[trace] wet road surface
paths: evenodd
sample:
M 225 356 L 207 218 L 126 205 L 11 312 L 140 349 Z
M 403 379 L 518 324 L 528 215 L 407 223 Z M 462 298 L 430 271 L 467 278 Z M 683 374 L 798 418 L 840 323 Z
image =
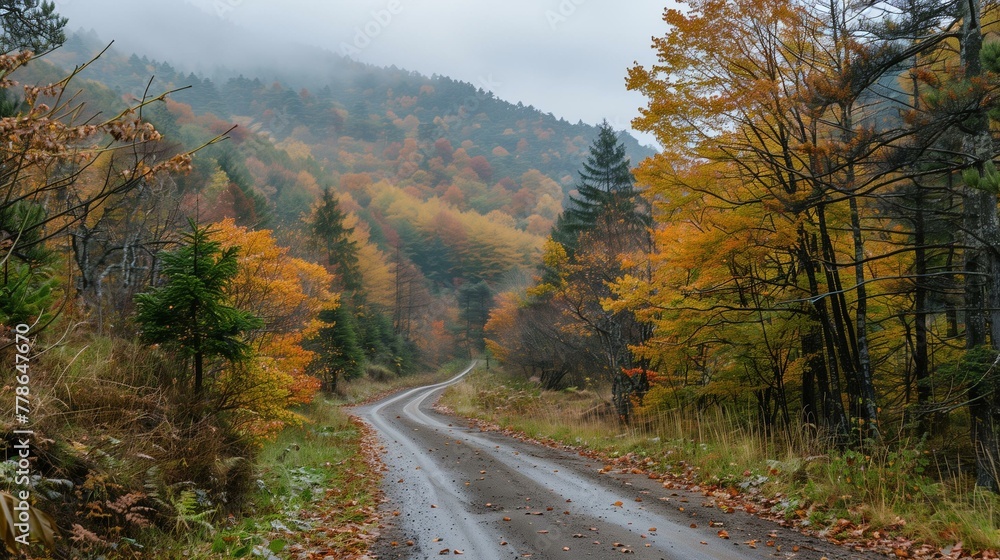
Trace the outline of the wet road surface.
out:
M 467 371 L 444 383 L 413 389 L 354 410 L 354 414 L 372 425 L 386 447 L 383 486 L 386 493 L 383 535 L 373 552 L 379 558 L 419 559 L 453 555 L 487 559 L 520 558 L 618 558 L 627 553 L 639 558 L 691 560 L 708 559 L 799 558 L 804 559 L 873 559 L 886 557 L 851 551 L 742 512 L 724 514 L 702 494 L 664 488 L 661 482 L 639 475 L 600 473 L 601 463 L 564 450 L 553 449 L 470 427 L 465 420 L 436 413 L 431 406 L 447 386 L 458 382 Z M 720 538 L 720 530 L 730 538 Z

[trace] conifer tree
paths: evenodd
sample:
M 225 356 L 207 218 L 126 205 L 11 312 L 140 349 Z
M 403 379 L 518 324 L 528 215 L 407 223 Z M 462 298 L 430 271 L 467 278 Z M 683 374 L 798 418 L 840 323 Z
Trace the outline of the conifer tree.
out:
M 361 375 L 364 354 L 358 340 L 357 327 L 351 313 L 342 304 L 332 309 L 327 309 L 319 313 L 318 319 L 325 324 L 316 334 L 311 348 L 319 354 L 319 359 L 314 362 L 318 370 L 317 375 L 323 382 L 324 389 L 331 392 L 336 391 L 339 379 L 354 379 Z
M 51 50 L 65 42 L 64 28 L 68 20 L 56 13 L 54 3 L 49 1 L 27 0 L 0 0 L 0 52 L 7 53 L 19 50 L 30 50 L 36 53 Z
M 542 285 L 535 292 L 555 305 L 570 322 L 562 330 L 585 334 L 575 341 L 579 355 L 589 355 L 585 367 L 593 371 L 602 371 L 612 383 L 613 404 L 622 421 L 629 422 L 634 401 L 641 401 L 649 386 L 646 374 L 648 363 L 632 354 L 631 348 L 642 343 L 651 333 L 651 325 L 637 320 L 635 314 L 629 310 L 608 310 L 601 302 L 611 299 L 610 284 L 626 274 L 643 277 L 649 268 L 634 264 L 625 264 L 630 255 L 644 255 L 650 251 L 650 211 L 637 191 L 624 146 L 608 123 L 603 122 L 581 171 L 577 197 L 573 197 L 567 210 L 559 216 L 552 233 L 553 244 L 546 249 L 551 252 L 541 272 Z
M 589 155 L 583 165 L 577 189 L 579 196 L 571 198 L 568 208 L 559 218 L 553 234 L 554 239 L 560 242 L 572 253 L 578 245 L 580 234 L 597 229 L 606 234 L 623 234 L 644 232 L 650 223 L 649 213 L 643 211 L 644 206 L 636 188 L 624 145 L 610 125 L 605 120 L 599 127 L 598 135 L 591 146 Z
M 341 210 L 337 201 L 330 188 L 325 188 L 320 204 L 316 208 L 309 227 L 315 244 L 320 248 L 325 251 L 329 268 L 340 277 L 343 290 L 354 292 L 361 289 L 361 275 L 358 267 L 357 244 L 350 238 L 353 228 L 345 227 L 344 223 L 345 215 Z
M 142 339 L 149 344 L 161 343 L 174 348 L 184 356 L 194 360 L 194 391 L 196 395 L 202 393 L 205 359 L 218 356 L 231 361 L 242 361 L 250 356 L 251 348 L 243 339 L 243 333 L 263 326 L 263 322 L 252 314 L 229 305 L 227 289 L 238 271 L 237 246 L 223 250 L 219 242 L 211 240 L 209 229 L 189 220 L 191 232 L 185 234 L 180 249 L 162 254 L 164 285 L 137 296 L 137 320 L 140 325 Z

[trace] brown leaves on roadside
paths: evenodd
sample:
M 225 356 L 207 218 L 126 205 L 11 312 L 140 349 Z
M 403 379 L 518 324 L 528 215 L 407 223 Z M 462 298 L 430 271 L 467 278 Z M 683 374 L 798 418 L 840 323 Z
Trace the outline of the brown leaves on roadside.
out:
M 288 550 L 299 550 L 301 555 L 308 558 L 323 558 L 336 552 L 336 557 L 346 560 L 357 560 L 366 558 L 369 547 L 379 535 L 378 526 L 380 520 L 376 508 L 370 504 L 378 503 L 381 494 L 379 488 L 379 477 L 371 474 L 380 472 L 383 465 L 378 449 L 379 439 L 367 424 L 352 418 L 352 422 L 361 434 L 359 445 L 361 452 L 352 459 L 353 463 L 345 469 L 346 477 L 343 482 L 350 488 L 349 492 L 342 488 L 329 491 L 324 498 L 302 514 L 301 519 L 317 528 L 296 534 L 299 538 L 292 539 Z M 348 494 L 356 496 L 362 491 L 371 496 L 372 500 L 362 501 L 353 498 L 347 499 Z M 407 541 L 407 546 L 413 546 L 413 541 Z

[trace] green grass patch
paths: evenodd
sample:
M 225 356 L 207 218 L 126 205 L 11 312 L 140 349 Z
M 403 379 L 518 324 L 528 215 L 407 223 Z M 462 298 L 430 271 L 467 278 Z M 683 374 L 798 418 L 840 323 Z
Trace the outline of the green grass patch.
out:
M 372 518 L 379 500 L 379 473 L 371 472 L 364 458 L 363 435 L 360 428 L 350 420 L 343 406 L 361 402 L 389 393 L 449 379 L 467 365 L 468 361 L 456 361 L 434 373 L 378 380 L 363 378 L 342 384 L 342 395 L 320 399 L 296 411 L 307 420 L 301 426 L 288 426 L 260 449 L 254 469 L 256 486 L 241 517 L 213 520 L 214 526 L 195 526 L 185 535 L 152 535 L 146 544 L 165 558 L 215 559 L 232 558 L 280 558 L 303 554 L 310 557 L 353 558 L 365 554 L 374 527 Z
M 361 431 L 335 401 L 319 399 L 298 411 L 308 420 L 304 425 L 286 427 L 274 440 L 266 442 L 260 451 L 255 469 L 255 489 L 242 516 L 214 520 L 211 526 L 194 527 L 187 535 L 153 535 L 148 545 L 159 551 L 158 557 L 204 559 L 239 558 L 282 558 L 297 554 L 345 558 L 363 554 L 371 537 L 373 514 L 378 502 L 378 475 L 370 472 L 361 452 Z

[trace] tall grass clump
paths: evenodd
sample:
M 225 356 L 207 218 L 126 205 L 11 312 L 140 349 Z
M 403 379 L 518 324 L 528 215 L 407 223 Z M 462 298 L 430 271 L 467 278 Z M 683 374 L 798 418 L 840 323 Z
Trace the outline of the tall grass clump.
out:
M 175 380 L 183 378 L 180 364 L 157 351 L 122 338 L 71 331 L 54 342 L 42 337 L 34 345 L 31 366 L 32 481 L 36 508 L 52 515 L 61 531 L 60 554 L 83 558 L 140 555 L 150 552 L 142 543 L 154 534 L 175 535 L 184 540 L 195 540 L 213 531 L 217 520 L 240 510 L 253 480 L 253 463 L 260 444 L 227 423 L 225 415 L 205 414 L 201 403 L 195 402 Z M 16 487 L 12 469 L 14 430 L 25 427 L 14 425 L 14 398 L 1 403 L 6 461 L 0 465 L 0 489 L 12 491 Z

